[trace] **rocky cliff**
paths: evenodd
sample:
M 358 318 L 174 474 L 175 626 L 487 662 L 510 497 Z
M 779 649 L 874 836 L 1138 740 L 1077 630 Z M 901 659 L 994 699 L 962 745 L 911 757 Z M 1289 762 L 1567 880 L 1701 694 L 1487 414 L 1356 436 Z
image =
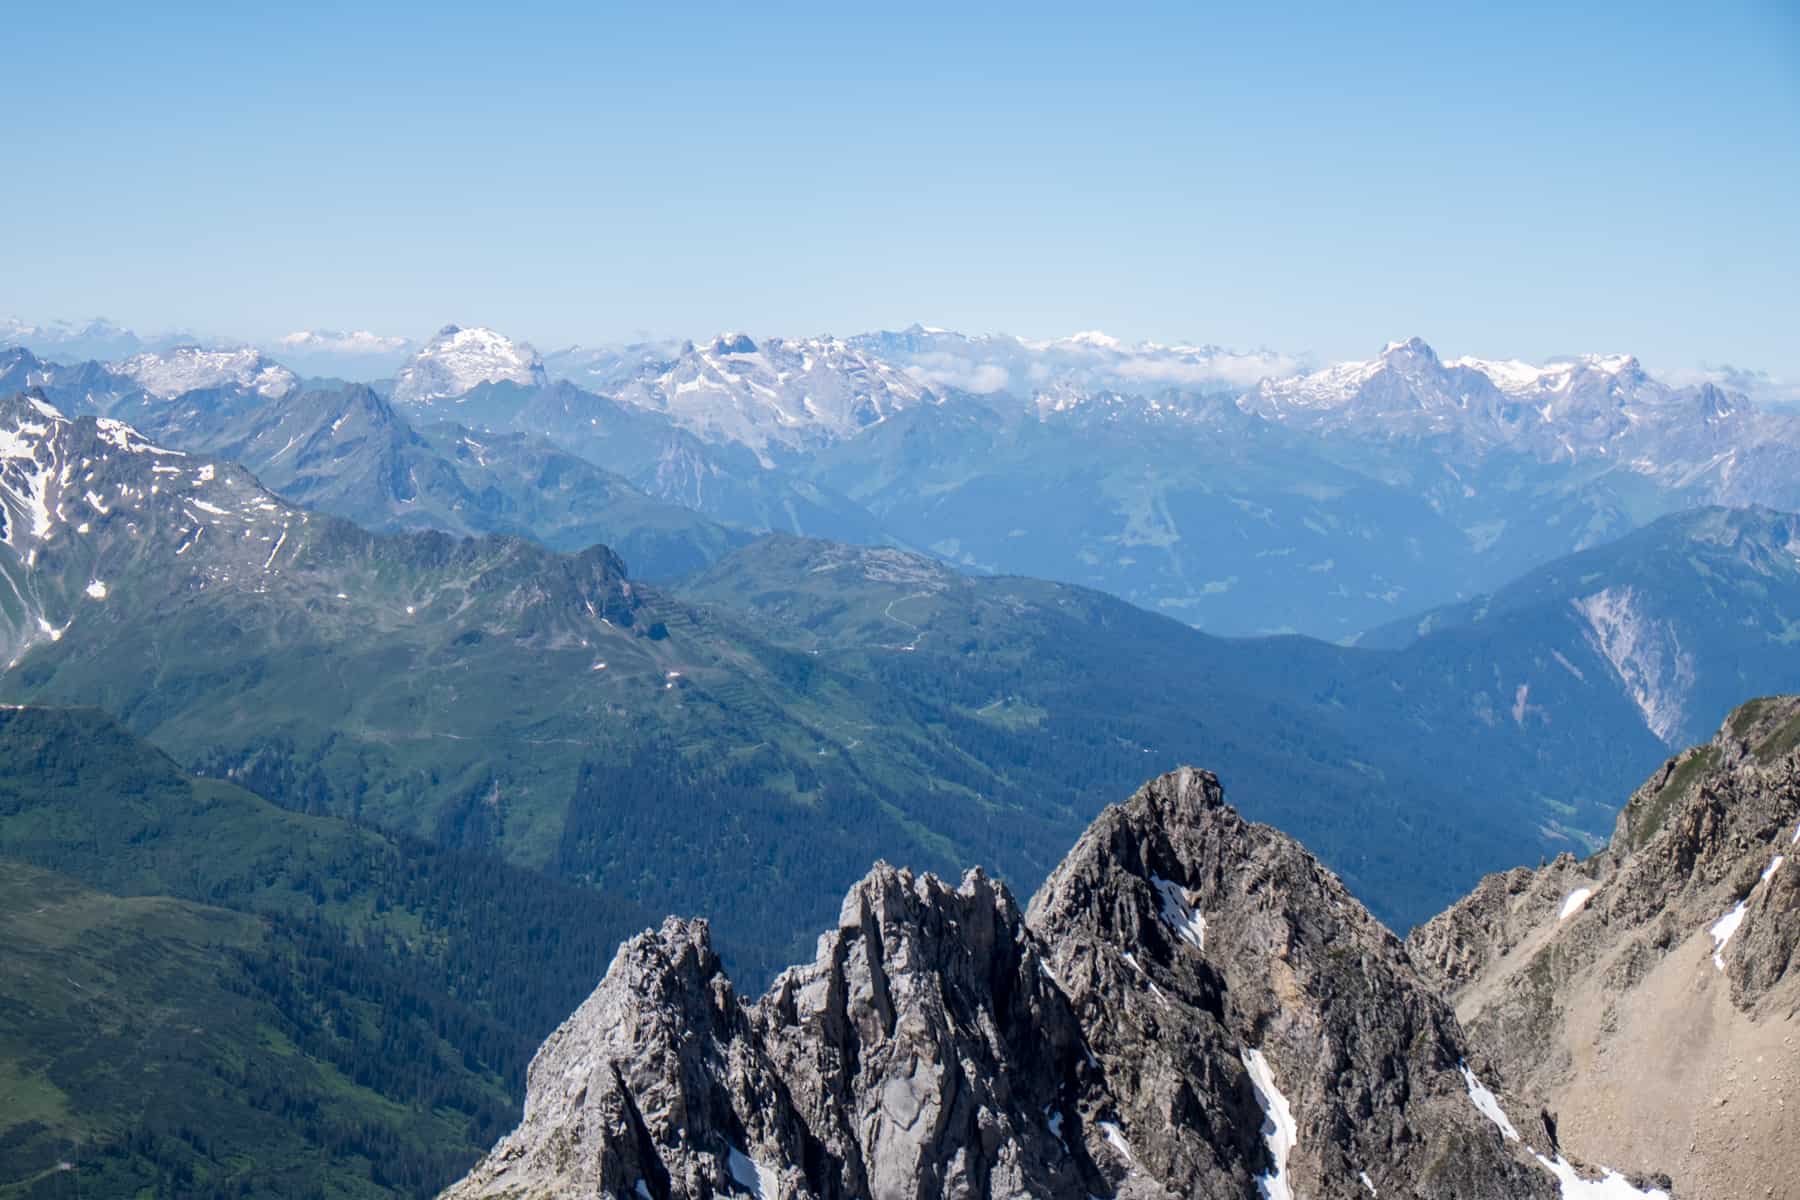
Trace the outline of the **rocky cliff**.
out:
M 1551 1133 L 1512 1099 L 1496 1066 L 1471 1050 L 1452 1010 L 1414 969 L 1403 946 L 1295 841 L 1235 814 L 1211 774 L 1183 768 L 1103 812 L 1023 913 L 1003 886 L 974 870 L 957 886 L 880 864 L 853 889 L 810 965 L 789 969 L 754 1003 L 736 995 L 700 921 L 671 920 L 623 945 L 593 996 L 547 1041 L 531 1066 L 523 1122 L 447 1194 L 452 1198 L 561 1196 L 822 1198 L 1037 1197 L 1495 1198 L 1549 1197 L 1604 1185 L 1612 1196 L 1645 1195 L 1619 1176 L 1591 1184 L 1560 1156 Z
M 1789 860 L 1800 851 L 1800 696 L 1751 701 L 1732 714 L 1711 742 L 1674 757 L 1632 796 L 1606 849 L 1582 862 L 1567 854 L 1535 871 L 1520 869 L 1488 877 L 1463 901 L 1413 933 L 1409 945 L 1415 964 L 1453 1000 L 1474 1044 L 1505 1064 L 1520 1093 L 1543 1098 L 1570 1150 L 1628 1168 L 1665 1170 L 1680 1194 L 1711 1197 L 1792 1195 L 1800 1143 L 1800 873 Z

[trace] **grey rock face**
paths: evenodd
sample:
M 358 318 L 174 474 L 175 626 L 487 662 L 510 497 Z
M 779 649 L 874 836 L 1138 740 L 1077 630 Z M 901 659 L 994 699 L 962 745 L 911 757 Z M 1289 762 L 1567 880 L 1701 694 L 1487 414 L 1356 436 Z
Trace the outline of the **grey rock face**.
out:
M 1291 1197 L 1419 1196 L 1481 1198 L 1555 1196 L 1558 1185 L 1471 1102 L 1462 1034 L 1450 1009 L 1417 978 L 1401 945 L 1311 856 L 1285 836 L 1237 817 L 1211 774 L 1185 769 L 1155 781 L 1099 818 L 1023 914 L 1003 887 L 974 870 L 957 887 L 880 864 L 852 890 L 811 964 L 787 970 L 755 1004 L 741 1003 L 724 977 L 702 922 L 670 921 L 624 945 L 595 994 L 545 1044 L 532 1064 L 523 1122 L 447 1196 L 812 1197 Z M 1498 1073 L 1481 1060 L 1469 1062 L 1486 1085 L 1499 1086 Z
M 1126 1126 L 1147 1135 L 1137 1155 L 1177 1195 L 1248 1195 L 1251 1179 L 1268 1171 L 1243 1054 L 1259 1051 L 1295 1115 L 1298 1136 L 1284 1175 L 1294 1195 L 1354 1195 L 1365 1172 L 1381 1194 L 1532 1195 L 1539 1181 L 1511 1161 L 1494 1131 L 1469 1104 L 1460 1034 L 1448 1006 L 1418 982 L 1401 945 L 1304 848 L 1271 828 L 1244 822 L 1225 806 L 1216 778 L 1184 770 L 1152 782 L 1129 801 L 1104 812 L 1034 899 L 1029 920 L 1074 1000 Z
M 1790 1173 L 1800 1141 L 1790 1108 L 1800 1101 L 1800 1039 L 1792 1025 L 1800 1004 L 1800 875 L 1793 860 L 1800 848 L 1800 696 L 1755 700 L 1733 712 L 1713 740 L 1671 759 L 1638 790 L 1621 814 L 1609 846 L 1584 862 L 1566 854 L 1537 871 L 1517 870 L 1486 878 L 1470 896 L 1413 933 L 1408 946 L 1420 971 L 1451 995 L 1475 1045 L 1502 1065 L 1513 1084 L 1557 1114 L 1564 1144 L 1574 1152 L 1633 1172 L 1668 1171 L 1681 1195 L 1756 1195 Z

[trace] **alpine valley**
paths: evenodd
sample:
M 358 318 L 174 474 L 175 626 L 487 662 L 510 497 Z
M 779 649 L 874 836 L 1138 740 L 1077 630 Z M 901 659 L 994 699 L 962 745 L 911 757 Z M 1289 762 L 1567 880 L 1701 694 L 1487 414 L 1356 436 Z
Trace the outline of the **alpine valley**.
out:
M 1783 870 L 1800 803 L 1800 474 L 1800 417 L 1713 382 L 1670 383 L 1625 354 L 1532 363 L 1440 356 L 1418 338 L 1322 368 L 1272 350 L 962 335 L 939 329 L 538 349 L 488 328 L 448 325 L 428 339 L 312 330 L 264 344 L 13 321 L 0 372 L 0 948 L 0 1197 L 95 1195 L 832 1197 L 1775 1196 L 1793 1164 L 1794 883 Z

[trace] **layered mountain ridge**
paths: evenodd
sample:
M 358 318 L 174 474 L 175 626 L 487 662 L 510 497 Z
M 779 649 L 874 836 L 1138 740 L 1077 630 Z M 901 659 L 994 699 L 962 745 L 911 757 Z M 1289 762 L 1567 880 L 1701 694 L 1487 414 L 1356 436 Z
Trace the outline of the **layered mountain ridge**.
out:
M 1392 343 L 1374 358 L 1298 374 L 1296 361 L 1265 351 L 1239 354 L 1208 346 L 1127 345 L 1097 332 L 1045 341 L 917 328 L 837 339 L 720 336 L 703 343 L 651 343 L 558 352 L 555 377 L 536 351 L 491 329 L 448 327 L 411 357 L 390 389 L 401 410 L 421 425 L 453 415 L 470 428 L 543 437 L 659 499 L 738 527 L 924 550 L 968 570 L 1031 575 L 1096 587 L 1218 633 L 1301 632 L 1340 641 L 1410 614 L 1493 590 L 1551 557 L 1599 546 L 1667 513 L 1709 503 L 1800 509 L 1800 419 L 1710 381 L 1680 385 L 1655 376 L 1628 354 L 1594 354 L 1537 365 L 1468 356 L 1444 359 L 1419 338 Z M 41 386 L 60 408 L 122 417 L 141 427 L 157 401 L 120 364 L 14 370 L 3 386 Z M 135 372 L 149 380 L 199 379 L 171 349 Z M 267 399 L 238 380 L 245 399 Z
M 1416 974 L 1403 947 L 1292 839 L 1237 817 L 1211 774 L 1185 769 L 1157 779 L 1096 820 L 1022 914 L 1004 887 L 974 870 L 957 886 L 880 864 L 851 891 L 811 965 L 790 969 L 754 1004 L 740 1001 L 711 949 L 705 923 L 673 920 L 622 945 L 600 986 L 532 1061 L 524 1118 L 447 1198 L 582 1194 L 698 1198 L 745 1193 L 767 1200 L 806 1196 L 1266 1197 L 1396 1195 L 1488 1197 L 1664 1195 L 1611 1172 L 1595 1178 L 1568 1163 L 1550 1130 L 1508 1117 L 1493 1066 L 1470 1048 L 1450 1009 Z

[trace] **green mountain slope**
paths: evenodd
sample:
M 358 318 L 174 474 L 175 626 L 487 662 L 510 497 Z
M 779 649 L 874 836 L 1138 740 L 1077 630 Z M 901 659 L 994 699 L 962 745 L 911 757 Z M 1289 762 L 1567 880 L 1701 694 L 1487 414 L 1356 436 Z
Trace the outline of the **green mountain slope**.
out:
M 397 840 L 339 820 L 284 811 L 229 783 L 197 779 L 93 711 L 0 710 L 0 958 L 0 1158 L 0 1195 L 117 1195 L 430 1195 L 514 1120 L 524 1067 L 538 1040 L 582 994 L 618 938 L 646 922 L 636 907 L 467 854 Z
M 1529 859 L 1561 845 L 1588 845 L 1609 831 L 1621 790 L 1667 752 L 1592 647 L 1570 647 L 1571 672 L 1546 652 L 1495 659 L 1488 645 L 1444 635 L 1398 651 L 1337 647 L 1302 638 L 1220 639 L 1084 589 L 1025 578 L 966 576 L 914 555 L 771 537 L 738 552 L 682 586 L 684 598 L 758 622 L 756 631 L 847 672 L 876 674 L 900 690 L 937 695 L 968 728 L 1039 732 L 1042 743 L 1074 747 L 1089 761 L 1108 764 L 1115 744 L 1216 764 L 1247 811 L 1308 841 L 1387 919 L 1402 922 L 1437 870 L 1489 854 Z M 1422 846 L 1443 859 L 1428 868 L 1417 857 Z M 1565 717 L 1547 720 L 1547 705 Z

